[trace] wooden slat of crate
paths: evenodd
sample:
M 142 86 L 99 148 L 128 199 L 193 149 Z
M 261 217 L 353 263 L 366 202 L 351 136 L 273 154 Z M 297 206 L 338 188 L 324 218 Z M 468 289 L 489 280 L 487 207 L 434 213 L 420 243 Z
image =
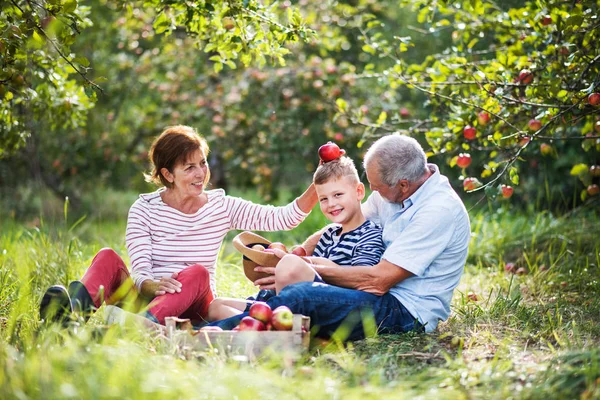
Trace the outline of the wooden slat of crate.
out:
M 256 357 L 267 351 L 300 353 L 308 349 L 310 338 L 309 330 L 310 318 L 296 314 L 292 331 L 262 331 L 258 332 L 252 331 L 196 331 L 191 334 L 185 331 L 174 329 L 176 319 L 166 321 L 169 337 L 178 344 L 195 350 L 210 349 L 217 349 L 222 353 L 230 355 L 242 354 L 251 357 Z

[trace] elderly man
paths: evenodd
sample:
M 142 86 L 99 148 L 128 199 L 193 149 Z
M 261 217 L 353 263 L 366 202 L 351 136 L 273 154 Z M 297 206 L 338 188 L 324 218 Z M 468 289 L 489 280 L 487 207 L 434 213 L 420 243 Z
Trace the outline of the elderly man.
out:
M 327 337 L 333 334 L 344 322 L 348 322 L 345 338 L 352 340 L 362 338 L 369 329 L 363 322 L 372 320 L 379 333 L 394 333 L 415 330 L 430 332 L 436 328 L 439 321 L 449 317 L 451 298 L 464 269 L 470 236 L 469 218 L 463 203 L 451 187 L 447 178 L 441 175 L 437 166 L 426 162 L 426 155 L 416 140 L 407 136 L 389 135 L 376 141 L 364 156 L 364 166 L 373 193 L 362 206 L 365 217 L 382 226 L 386 250 L 379 264 L 372 266 L 345 268 L 332 265 L 315 265 L 315 270 L 326 283 L 310 282 L 295 283 L 284 287 L 279 294 L 266 301 L 273 307 L 286 304 L 295 313 L 300 313 L 311 317 L 311 326 L 319 326 L 318 335 Z M 263 288 L 273 287 L 275 279 L 280 279 L 276 275 L 255 282 Z M 223 321 L 222 326 L 229 327 L 241 317 Z M 266 267 L 257 267 L 257 271 L 276 272 Z M 314 245 L 314 240 L 306 244 L 309 248 Z

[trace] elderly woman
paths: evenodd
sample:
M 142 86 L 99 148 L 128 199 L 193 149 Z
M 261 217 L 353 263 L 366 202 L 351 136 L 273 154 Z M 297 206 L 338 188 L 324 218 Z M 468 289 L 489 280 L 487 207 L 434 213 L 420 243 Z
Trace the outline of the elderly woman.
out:
M 53 286 L 46 291 L 39 306 L 42 320 L 67 323 L 73 311 L 88 315 L 104 302 L 115 304 L 124 298 L 133 287 L 146 298 L 151 299 L 146 316 L 163 325 L 165 317 L 176 316 L 198 321 L 207 320 L 209 306 L 214 298 L 216 262 L 225 234 L 233 229 L 268 231 L 287 230 L 296 226 L 306 217 L 317 201 L 313 186 L 287 206 L 279 207 L 259 205 L 239 198 L 228 196 L 221 189 L 205 190 L 210 174 L 207 159 L 209 150 L 207 142 L 193 128 L 186 126 L 174 126 L 166 129 L 152 144 L 149 155 L 154 168 L 147 179 L 161 186 L 157 191 L 140 196 L 130 209 L 127 223 L 126 244 L 131 264 L 131 276 L 122 259 L 111 249 L 101 249 L 81 280 L 72 282 L 68 288 Z

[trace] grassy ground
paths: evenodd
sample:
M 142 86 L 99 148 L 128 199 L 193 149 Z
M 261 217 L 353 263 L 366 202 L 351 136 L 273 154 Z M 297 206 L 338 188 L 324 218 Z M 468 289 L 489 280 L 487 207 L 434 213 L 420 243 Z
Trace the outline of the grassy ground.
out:
M 34 220 L 23 224 L 3 217 L 0 244 L 0 398 L 213 398 L 226 399 L 317 398 L 348 399 L 421 397 L 438 399 L 485 398 L 600 398 L 600 223 L 596 209 L 582 209 L 559 218 L 547 213 L 515 214 L 503 208 L 490 212 L 471 212 L 473 238 L 465 273 L 453 300 L 451 317 L 433 334 L 409 334 L 374 337 L 344 346 L 338 343 L 316 343 L 300 360 L 277 354 L 257 360 L 230 358 L 211 352 L 197 352 L 150 338 L 146 333 L 114 327 L 98 335 L 101 320 L 98 315 L 85 326 L 69 330 L 39 327 L 37 305 L 43 290 L 49 285 L 77 279 L 98 249 L 109 245 L 125 256 L 123 242 L 124 220 L 92 217 L 77 224 L 67 216 L 67 222 Z M 254 293 L 254 287 L 241 276 L 240 257 L 227 245 L 219 259 L 219 294 L 240 297 Z M 317 211 L 295 231 L 269 235 L 288 244 L 297 242 L 324 222 Z M 504 271 L 507 263 L 514 263 L 521 275 Z M 477 301 L 469 300 L 468 292 L 476 294 Z

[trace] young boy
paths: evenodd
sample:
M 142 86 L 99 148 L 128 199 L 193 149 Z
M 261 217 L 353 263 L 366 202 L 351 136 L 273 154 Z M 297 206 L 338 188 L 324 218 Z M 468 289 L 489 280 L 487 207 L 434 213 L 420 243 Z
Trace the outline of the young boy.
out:
M 337 159 L 320 165 L 315 172 L 313 178 L 321 210 L 325 217 L 333 223 L 324 228 L 319 241 L 312 254 L 302 257 L 292 254 L 285 254 L 275 269 L 275 279 L 276 293 L 280 292 L 283 288 L 294 283 L 306 281 L 324 282 L 312 266 L 313 264 L 336 266 L 371 266 L 378 263 L 385 250 L 381 227 L 366 219 L 361 210 L 361 202 L 365 195 L 365 187 L 360 181 L 355 165 L 350 158 L 343 156 Z M 209 307 L 209 320 L 224 319 L 241 313 L 247 306 L 247 301 L 224 298 L 216 298 Z M 271 291 L 261 290 L 257 299 L 264 300 L 275 294 Z
M 350 158 L 343 156 L 337 159 L 319 166 L 315 172 L 313 179 L 318 197 L 319 203 L 322 213 L 333 223 L 325 227 L 312 255 L 308 257 L 301 257 L 291 254 L 285 255 L 278 264 L 275 273 L 276 292 L 279 293 L 284 287 L 297 282 L 307 281 L 324 282 L 318 274 L 312 267 L 313 264 L 337 266 L 371 266 L 378 263 L 385 250 L 381 227 L 366 219 L 361 210 L 361 202 L 365 195 L 365 187 L 360 181 L 354 164 Z

